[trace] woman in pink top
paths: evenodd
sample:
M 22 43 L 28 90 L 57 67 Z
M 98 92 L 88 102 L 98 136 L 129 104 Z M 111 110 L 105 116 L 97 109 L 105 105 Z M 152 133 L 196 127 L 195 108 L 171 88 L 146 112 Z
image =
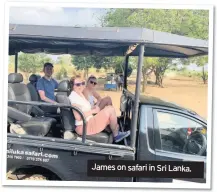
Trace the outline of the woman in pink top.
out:
M 119 130 L 119 126 L 117 122 L 117 118 L 116 113 L 114 107 L 110 106 L 106 106 L 104 109 L 100 110 L 101 109 L 97 106 L 92 107 L 89 102 L 85 97 L 83 94 L 83 91 L 85 83 L 81 78 L 80 76 L 76 76 L 76 77 L 71 78 L 70 83 L 72 87 L 72 91 L 69 97 L 70 103 L 71 101 L 72 106 L 75 106 L 81 109 L 85 116 L 87 122 L 86 127 L 87 125 L 87 130 L 86 134 L 89 135 L 96 134 L 102 132 L 109 124 L 113 135 L 115 143 L 119 142 L 130 135 L 130 131 L 124 132 L 120 132 Z M 74 115 L 76 120 L 76 130 L 77 134 L 82 135 L 83 129 L 83 123 L 81 117 L 77 112 L 73 110 Z

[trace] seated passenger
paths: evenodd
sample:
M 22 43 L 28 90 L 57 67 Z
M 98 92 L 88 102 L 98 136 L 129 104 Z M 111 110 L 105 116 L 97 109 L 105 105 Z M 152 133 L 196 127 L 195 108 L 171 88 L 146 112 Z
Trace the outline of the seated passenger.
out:
M 41 78 L 38 81 L 36 87 L 39 93 L 40 97 L 41 100 L 45 102 L 54 103 L 56 103 L 55 95 L 54 93 L 55 90 L 58 86 L 58 84 L 56 80 L 52 78 L 53 70 L 53 64 L 49 63 L 45 63 L 44 66 L 43 71 L 45 75 Z
M 109 124 L 113 134 L 114 140 L 117 144 L 119 142 L 130 135 L 130 131 L 126 132 L 120 132 L 116 114 L 114 107 L 110 106 L 106 106 L 104 109 L 100 110 L 100 109 L 97 105 L 92 108 L 89 102 L 85 97 L 83 94 L 83 91 L 85 83 L 81 78 L 80 76 L 76 76 L 76 77 L 71 78 L 70 83 L 72 87 L 72 91 L 70 95 L 69 94 L 69 99 L 73 107 L 74 106 L 80 108 L 81 110 L 84 114 L 87 122 L 86 126 L 87 130 L 86 134 L 89 135 L 96 134 L 102 132 Z M 76 127 L 75 132 L 76 130 L 77 134 L 82 135 L 83 131 L 83 122 L 80 115 L 74 110 L 73 111 L 76 121 Z
M 90 103 L 93 109 L 94 106 L 99 106 L 100 110 L 104 109 L 106 105 L 107 106 L 112 105 L 112 101 L 110 97 L 109 96 L 102 98 L 101 97 L 96 91 L 95 88 L 97 84 L 97 80 L 95 76 L 90 76 L 87 81 L 87 84 L 85 88 L 84 89 L 83 93 L 87 100 L 89 100 Z M 96 104 L 94 100 L 95 99 L 97 100 Z

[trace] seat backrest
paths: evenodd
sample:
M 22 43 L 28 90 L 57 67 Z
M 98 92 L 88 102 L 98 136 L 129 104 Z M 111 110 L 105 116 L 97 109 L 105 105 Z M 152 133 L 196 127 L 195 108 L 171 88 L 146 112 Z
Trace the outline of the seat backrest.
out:
M 40 75 L 32 74 L 31 76 L 30 74 L 29 81 L 32 85 L 33 84 L 36 88 L 36 85 L 37 81 L 42 77 Z
M 31 96 L 26 84 L 21 83 L 23 82 L 23 78 L 22 74 L 18 73 L 10 73 L 8 77 L 8 99 L 10 100 L 23 101 L 27 101 L 27 102 L 31 101 Z M 32 106 L 28 105 L 25 105 L 17 104 L 15 105 L 11 105 L 15 108 L 22 112 L 29 114 L 31 113 Z
M 70 84 L 68 80 L 65 80 L 61 81 L 58 85 L 57 91 L 57 95 L 64 95 L 69 96 L 71 92 Z
M 40 101 L 40 97 L 38 92 L 36 88 L 36 86 L 37 82 L 40 77 L 40 76 L 33 74 L 29 77 L 29 81 L 30 81 L 27 85 L 28 88 L 31 96 L 32 101 Z
M 70 101 L 68 97 L 70 93 L 70 85 L 68 80 L 64 80 L 60 82 L 58 86 L 58 91 L 56 97 L 58 103 L 66 104 L 67 105 L 71 106 L 71 105 Z M 69 131 L 73 132 L 75 129 L 76 128 L 75 123 L 75 118 L 73 113 L 71 109 L 67 108 L 61 108 L 61 116 L 63 124 L 64 129 L 65 131 Z

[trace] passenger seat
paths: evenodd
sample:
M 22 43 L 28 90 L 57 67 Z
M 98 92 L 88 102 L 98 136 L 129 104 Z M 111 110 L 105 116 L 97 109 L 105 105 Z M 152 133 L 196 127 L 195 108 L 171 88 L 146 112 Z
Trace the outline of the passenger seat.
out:
M 45 117 L 39 116 L 41 117 L 33 117 L 30 115 L 34 106 L 22 104 L 13 104 L 8 106 L 8 118 L 10 122 L 10 124 L 17 124 L 21 126 L 27 134 L 37 136 L 46 136 L 54 125 L 56 124 L 56 120 L 53 118 Z M 18 73 L 10 73 L 8 77 L 8 100 L 31 102 L 31 96 L 29 90 L 25 84 L 21 82 L 23 82 L 23 78 L 22 74 Z
M 61 115 L 63 123 L 64 133 L 66 132 L 70 132 L 72 134 L 72 138 L 76 138 L 77 137 L 81 138 L 82 136 L 76 134 L 75 129 L 76 128 L 75 123 L 75 118 L 73 113 L 71 109 L 67 108 L 61 108 Z M 60 82 L 58 87 L 57 100 L 58 103 L 67 104 L 65 105 L 72 106 L 68 97 L 70 93 L 70 85 L 68 80 L 63 80 L 65 81 Z M 88 135 L 87 134 L 86 139 L 97 142 L 102 143 L 111 143 L 113 142 L 113 138 L 112 133 L 109 133 L 105 131 L 94 135 Z
M 36 86 L 37 82 L 41 77 L 41 76 L 34 74 L 32 74 L 29 78 L 29 83 L 27 85 L 28 88 L 31 96 L 32 101 L 41 101 L 40 96 L 37 90 Z M 57 113 L 57 109 L 53 107 L 47 107 L 41 106 L 39 107 L 45 114 L 45 116 L 54 118 L 58 120 L 59 121 L 60 121 L 59 116 L 61 116 Z
M 27 85 L 28 88 L 31 96 L 32 101 L 40 101 L 40 97 L 36 88 L 37 81 L 41 78 L 40 77 L 39 75 L 32 74 L 29 78 L 29 83 Z

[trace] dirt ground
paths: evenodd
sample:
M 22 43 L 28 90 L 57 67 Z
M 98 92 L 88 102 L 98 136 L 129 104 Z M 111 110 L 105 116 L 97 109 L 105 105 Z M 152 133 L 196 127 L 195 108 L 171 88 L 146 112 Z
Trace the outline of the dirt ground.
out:
M 200 115 L 205 118 L 207 118 L 207 114 L 208 102 L 207 97 L 208 99 L 208 86 L 203 84 L 201 81 L 197 81 L 193 79 L 184 77 L 166 77 L 164 80 L 164 88 L 160 88 L 154 85 L 148 85 L 146 89 L 145 93 L 141 93 L 143 94 L 151 96 L 158 97 L 164 100 L 176 103 L 177 104 L 190 109 L 196 112 Z M 112 98 L 113 104 L 116 108 L 117 114 L 120 114 L 119 108 L 120 104 L 120 101 L 121 91 L 104 91 L 102 86 L 101 84 L 99 88 L 98 86 L 99 93 L 103 96 L 109 96 Z M 134 94 L 135 86 L 133 85 L 129 85 L 129 89 L 128 90 L 132 91 Z

